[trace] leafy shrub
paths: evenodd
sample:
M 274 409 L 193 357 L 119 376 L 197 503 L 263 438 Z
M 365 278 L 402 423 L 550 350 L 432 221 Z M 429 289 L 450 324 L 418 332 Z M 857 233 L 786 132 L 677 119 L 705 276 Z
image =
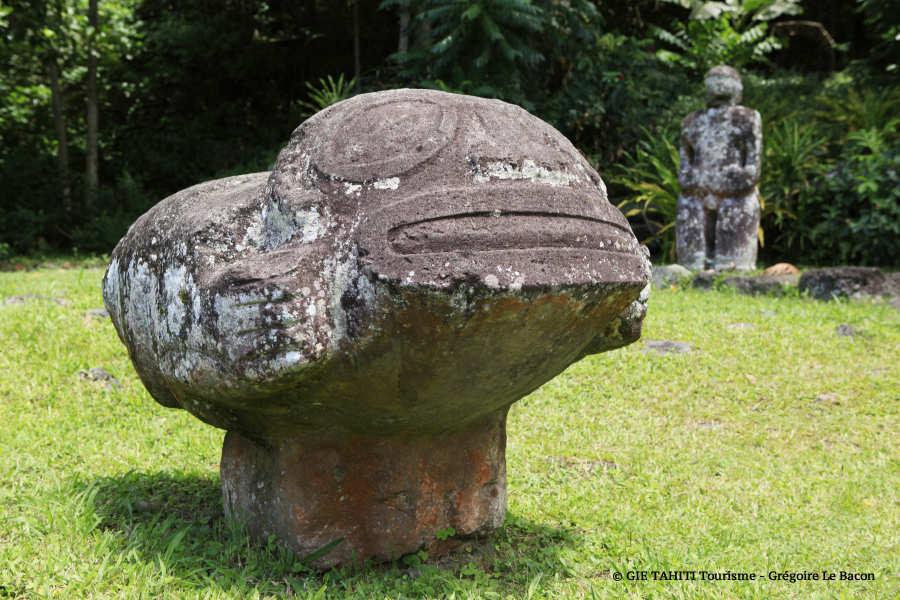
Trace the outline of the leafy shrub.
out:
M 72 245 L 82 251 L 101 253 L 110 253 L 136 219 L 154 205 L 159 198 L 152 197 L 141 184 L 126 171 L 120 177 L 114 188 L 101 188 L 98 200 L 90 209 L 84 209 L 82 220 L 71 229 Z
M 875 129 L 867 129 L 850 134 L 837 167 L 819 180 L 820 199 L 805 206 L 807 217 L 815 224 L 808 235 L 814 243 L 807 251 L 812 262 L 827 264 L 858 264 L 894 267 L 900 265 L 900 139 L 893 130 L 883 133 Z
M 684 115 L 700 106 L 690 92 L 701 90 L 684 76 L 682 71 L 658 59 L 655 54 L 654 42 L 608 33 L 596 37 L 585 54 L 572 64 L 568 81 L 534 111 L 570 138 L 581 151 L 590 156 L 601 173 L 629 160 L 623 155 L 627 151 L 636 152 L 637 143 L 645 137 L 642 126 L 653 132 L 668 131 L 679 126 Z
M 865 89 L 861 93 L 851 85 L 837 87 L 835 95 L 824 93 L 819 97 L 823 108 L 816 115 L 823 121 L 831 124 L 836 128 L 839 142 L 843 142 L 848 134 L 861 129 L 878 129 L 889 130 L 900 123 L 900 87 L 883 89 L 879 92 L 871 89 Z
M 727 64 L 739 68 L 752 62 L 766 62 L 766 54 L 781 48 L 777 39 L 766 36 L 767 24 L 758 24 L 742 32 L 735 31 L 727 16 L 723 15 L 715 19 L 675 24 L 672 32 L 654 27 L 654 34 L 662 41 L 674 47 L 677 51 L 660 51 L 661 58 L 677 63 L 701 75 L 716 65 Z
M 623 209 L 638 204 L 625 212 L 626 217 L 633 218 L 640 214 L 652 237 L 641 241 L 645 244 L 655 241 L 660 247 L 663 257 L 675 262 L 675 227 L 677 203 L 680 192 L 678 181 L 679 155 L 677 135 L 655 134 L 646 128 L 641 127 L 645 137 L 638 143 L 635 155 L 625 153 L 624 163 L 616 169 L 619 175 L 612 181 L 638 193 L 637 197 L 619 203 L 618 208 Z
M 477 95 L 509 98 L 520 94 L 529 71 L 545 60 L 545 55 L 531 43 L 529 36 L 543 33 L 550 25 L 549 12 L 529 0 L 421 0 L 418 11 L 412 19 L 411 27 L 420 33 L 419 43 L 407 52 L 393 55 L 392 59 L 398 63 L 401 79 L 445 85 L 453 89 L 462 89 L 464 82 L 480 91 Z M 400 0 L 386 0 L 381 3 L 382 8 L 401 5 Z M 587 3 L 578 2 L 591 10 L 592 16 L 597 12 Z
M 776 252 L 792 245 L 799 245 L 802 250 L 809 233 L 807 216 L 804 212 L 818 192 L 815 185 L 816 178 L 821 176 L 827 139 L 820 135 L 812 121 L 801 125 L 796 119 L 767 126 L 764 135 L 764 151 L 759 185 L 762 201 L 762 223 L 771 233 L 775 229 L 778 233 Z
M 320 77 L 318 89 L 310 81 L 304 82 L 309 90 L 309 97 L 312 102 L 299 101 L 298 104 L 304 108 L 303 117 L 309 117 L 327 107 L 352 96 L 353 91 L 356 86 L 356 77 L 345 82 L 343 72 L 336 81 L 329 74 L 326 81 Z

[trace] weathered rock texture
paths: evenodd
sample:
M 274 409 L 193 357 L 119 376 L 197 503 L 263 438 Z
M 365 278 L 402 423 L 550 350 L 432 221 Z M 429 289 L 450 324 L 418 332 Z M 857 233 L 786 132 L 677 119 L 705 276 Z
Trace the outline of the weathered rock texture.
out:
M 664 340 L 647 340 L 645 344 L 644 353 L 655 353 L 658 355 L 664 355 L 671 353 L 681 354 L 690 352 L 692 348 L 691 344 L 683 342 Z
M 672 285 L 676 285 L 683 280 L 691 276 L 691 272 L 680 265 L 671 265 L 652 268 L 651 282 L 653 288 L 662 290 L 669 289 Z
M 782 275 L 738 276 L 725 278 L 722 284 L 733 288 L 742 293 L 750 295 L 763 295 L 771 293 L 778 295 L 783 294 L 787 289 L 798 285 L 799 275 L 786 274 Z
M 271 172 L 234 177 L 198 185 L 165 199 L 137 221 L 115 250 L 103 285 L 106 306 L 146 388 L 164 406 L 186 409 L 206 423 L 227 430 L 221 466 L 224 503 L 258 538 L 274 535 L 300 553 L 310 553 L 341 537 L 346 540 L 316 562 L 317 567 L 396 558 L 414 551 L 447 552 L 501 526 L 505 512 L 505 416 L 510 405 L 588 354 L 624 346 L 638 339 L 646 309 L 650 264 L 621 213 L 609 204 L 602 179 L 560 133 L 521 109 L 501 102 L 429 91 L 398 90 L 359 96 L 328 108 L 299 126 Z M 445 542 L 435 532 L 452 527 L 458 533 Z
M 891 273 L 885 273 L 885 281 L 883 287 L 884 294 L 894 297 L 900 296 L 900 272 L 895 272 Z
M 676 222 L 676 247 L 679 264 L 691 270 L 710 268 L 725 270 L 733 268 L 743 271 L 754 269 L 757 255 L 760 206 L 757 184 L 760 174 L 762 136 L 760 115 L 757 111 L 737 105 L 741 98 L 742 86 L 739 74 L 733 68 L 721 66 L 710 69 L 705 78 L 708 109 L 691 113 L 683 122 L 680 154 L 679 183 L 682 193 L 678 200 Z
M 880 269 L 873 267 L 856 267 L 847 266 L 822 269 L 814 269 L 804 272 L 799 281 L 799 289 L 801 293 L 805 292 L 815 299 L 828 301 L 837 298 L 847 298 L 856 300 L 870 298 L 877 298 L 882 297 L 886 283 L 885 275 Z
M 695 288 L 707 290 L 713 289 L 717 277 L 721 277 L 711 270 L 703 271 L 696 273 L 690 281 L 690 285 Z

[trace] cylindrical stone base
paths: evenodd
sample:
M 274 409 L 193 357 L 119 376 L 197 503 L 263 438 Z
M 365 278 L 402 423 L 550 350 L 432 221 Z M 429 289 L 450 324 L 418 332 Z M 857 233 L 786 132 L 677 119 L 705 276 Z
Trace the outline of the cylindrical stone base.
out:
M 389 561 L 423 549 L 433 557 L 451 553 L 498 529 L 503 524 L 506 506 L 505 435 L 506 408 L 484 420 L 452 432 L 387 437 L 358 435 L 335 439 L 314 437 L 255 441 L 231 431 L 225 435 L 221 465 L 221 474 L 225 512 L 243 523 L 252 537 L 263 540 L 273 535 L 299 555 L 307 555 L 340 538 L 345 540 L 311 564 L 317 569 L 364 563 L 368 560 Z M 453 528 L 456 534 L 444 540 L 437 539 L 436 533 Z

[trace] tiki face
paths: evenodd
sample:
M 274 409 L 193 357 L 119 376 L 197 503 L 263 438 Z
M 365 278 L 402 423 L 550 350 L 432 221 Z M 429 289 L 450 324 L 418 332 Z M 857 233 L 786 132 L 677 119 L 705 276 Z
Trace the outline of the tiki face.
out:
M 252 536 L 265 540 L 273 534 L 303 556 L 340 537 L 346 542 L 315 562 L 320 569 L 374 558 L 383 561 L 424 548 L 437 553 L 455 551 L 502 526 L 506 507 L 505 420 L 508 407 L 587 354 L 610 350 L 638 339 L 651 267 L 622 215 L 608 203 L 601 178 L 561 134 L 523 110 L 501 102 L 428 91 L 400 90 L 360 96 L 330 107 L 298 127 L 272 171 L 200 184 L 164 200 L 137 221 L 115 250 L 104 283 L 104 302 L 141 378 L 154 398 L 165 406 L 186 409 L 205 422 L 227 430 L 221 464 L 224 507 L 242 521 Z M 453 540 L 436 540 L 435 531 L 452 527 L 458 534 Z
M 732 106 L 736 105 L 741 101 L 742 93 L 742 85 L 740 77 L 737 71 L 730 67 L 724 66 L 720 66 L 712 69 L 705 75 L 705 82 L 708 107 L 712 108 L 720 106 Z
M 183 406 L 211 424 L 227 429 L 275 429 L 334 422 L 340 412 L 346 427 L 398 427 L 417 412 L 394 402 L 400 380 L 411 403 L 427 407 L 417 423 L 436 427 L 464 402 L 473 415 L 517 400 L 582 356 L 637 297 L 649 278 L 649 266 L 623 215 L 608 203 L 601 179 L 561 134 L 523 110 L 501 102 L 426 91 L 401 90 L 361 96 L 331 107 L 299 126 L 270 173 L 203 184 L 164 200 L 134 226 L 116 250 L 105 293 L 117 326 L 154 397 L 167 406 Z

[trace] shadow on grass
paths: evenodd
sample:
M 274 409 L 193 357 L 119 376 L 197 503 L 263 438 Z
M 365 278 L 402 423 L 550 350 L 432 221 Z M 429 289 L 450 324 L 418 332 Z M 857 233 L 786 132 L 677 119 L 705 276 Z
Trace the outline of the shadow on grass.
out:
M 261 594 L 284 594 L 293 596 L 362 598 L 377 595 L 418 597 L 479 597 L 492 593 L 524 595 L 531 583 L 572 575 L 562 556 L 564 550 L 579 545 L 580 535 L 573 529 L 552 527 L 507 513 L 506 526 L 481 544 L 491 551 L 462 553 L 458 559 L 432 565 L 426 556 L 420 565 L 413 561 L 334 570 L 315 574 L 302 563 L 302 558 L 279 544 L 273 536 L 265 542 L 252 542 L 237 522 L 223 514 L 219 478 L 163 473 L 144 474 L 131 471 L 120 476 L 76 483 L 74 491 L 90 505 L 82 509 L 94 515 L 95 529 L 112 539 L 108 551 L 116 562 L 136 561 L 145 569 L 162 571 L 181 586 L 212 588 L 231 593 L 255 590 Z

